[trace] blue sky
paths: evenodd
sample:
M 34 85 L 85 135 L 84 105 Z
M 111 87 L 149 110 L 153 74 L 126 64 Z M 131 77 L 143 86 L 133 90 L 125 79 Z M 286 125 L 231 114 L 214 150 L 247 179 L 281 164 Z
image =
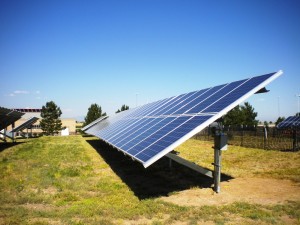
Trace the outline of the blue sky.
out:
M 123 103 L 133 107 L 164 98 L 245 78 L 277 71 L 282 69 L 285 73 L 267 87 L 271 91 L 266 94 L 252 96 L 249 101 L 258 113 L 258 119 L 275 121 L 280 116 L 294 115 L 297 111 L 300 87 L 300 1 L 283 0 L 245 1 L 165 1 L 161 0 L 95 1 L 84 1 L 72 0 L 68 1 L 0 0 L 0 106 L 11 108 L 40 108 L 48 101 L 54 101 L 63 111 L 62 117 L 73 117 L 81 120 L 86 114 L 88 108 L 93 102 L 98 104 L 111 116 Z

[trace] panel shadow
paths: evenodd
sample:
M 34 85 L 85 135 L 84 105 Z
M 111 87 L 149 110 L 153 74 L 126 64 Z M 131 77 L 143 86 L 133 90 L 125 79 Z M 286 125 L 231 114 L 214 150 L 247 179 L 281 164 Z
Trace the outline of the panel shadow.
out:
M 0 142 L 0 153 L 6 149 L 20 144 L 25 142 Z
M 211 188 L 213 184 L 213 179 L 200 174 L 192 170 L 173 161 L 172 164 L 172 168 L 169 167 L 169 160 L 166 156 L 156 162 L 146 169 L 138 161 L 133 161 L 130 157 L 126 156 L 122 152 L 118 151 L 106 143 L 101 140 L 86 140 L 98 153 L 111 168 L 134 193 L 139 199 L 144 199 L 162 196 L 167 196 L 171 193 L 188 189 L 192 187 L 207 188 Z M 226 181 L 233 178 L 222 173 L 222 181 Z

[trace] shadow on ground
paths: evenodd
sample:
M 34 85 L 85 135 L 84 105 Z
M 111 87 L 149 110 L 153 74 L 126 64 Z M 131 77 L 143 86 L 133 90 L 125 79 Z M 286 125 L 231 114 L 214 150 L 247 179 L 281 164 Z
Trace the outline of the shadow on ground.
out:
M 24 142 L 0 142 L 0 153 L 6 149 L 20 144 Z
M 213 179 L 200 174 L 190 169 L 175 162 L 172 163 L 172 168 L 169 167 L 169 160 L 166 156 L 156 162 L 146 169 L 141 164 L 113 148 L 101 140 L 86 140 L 93 147 L 112 169 L 129 187 L 139 199 L 144 199 L 162 196 L 167 196 L 171 193 L 188 189 L 192 187 L 209 188 L 213 186 Z M 222 181 L 226 181 L 233 178 L 222 173 Z

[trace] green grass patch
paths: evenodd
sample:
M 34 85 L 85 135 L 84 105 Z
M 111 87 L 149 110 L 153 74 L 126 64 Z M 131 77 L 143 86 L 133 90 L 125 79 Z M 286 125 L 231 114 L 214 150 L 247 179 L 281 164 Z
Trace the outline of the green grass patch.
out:
M 222 152 L 222 172 L 234 177 L 260 177 L 292 180 L 296 182 L 300 182 L 300 151 L 296 152 L 284 152 L 272 150 L 266 150 L 229 145 L 228 150 Z M 193 139 L 190 139 L 175 150 L 179 151 L 181 156 L 202 166 L 212 169 L 213 156 L 214 152 L 212 147 L 213 143 L 209 141 L 201 141 Z
M 19 144 L 10 146 L 4 149 L 0 153 L 0 224 L 177 224 L 198 224 L 210 222 L 217 224 L 239 224 L 244 223 L 261 224 L 282 224 L 286 221 L 281 218 L 287 217 L 295 224 L 299 223 L 300 213 L 300 202 L 289 202 L 279 205 L 264 206 L 240 202 L 227 205 L 213 206 L 189 207 L 180 206 L 159 200 L 155 194 L 151 197 L 141 197 L 138 190 L 144 187 L 142 183 L 136 180 L 136 176 L 150 176 L 154 173 L 153 183 L 149 183 L 149 191 L 168 190 L 171 183 L 158 182 L 157 180 L 175 180 L 176 184 L 194 177 L 187 172 L 180 176 L 164 167 L 165 164 L 158 164 L 146 170 L 137 165 L 130 167 L 134 163 L 125 157 L 108 159 L 105 154 L 99 154 L 86 140 L 96 141 L 95 137 L 84 138 L 80 136 L 69 136 L 67 137 L 46 137 L 24 140 L 18 140 Z M 283 177 L 296 181 L 300 174 L 294 163 L 299 163 L 299 154 L 265 151 L 254 149 L 233 148 L 230 146 L 229 150 L 224 153 L 224 166 L 223 171 L 233 176 L 258 176 L 279 178 Z M 193 139 L 178 148 L 182 156 L 205 166 L 210 167 L 213 151 L 210 143 L 198 141 Z M 270 163 L 276 158 L 279 162 L 275 166 Z M 119 170 L 113 160 L 121 165 Z M 257 156 L 264 163 L 258 163 Z M 176 187 L 170 194 L 177 192 Z M 253 171 L 249 171 L 249 166 L 253 167 Z M 114 150 L 103 149 L 104 152 Z M 136 174 L 136 170 L 140 170 L 140 174 Z M 166 187 L 159 187 L 162 183 Z M 148 178 L 141 181 L 146 182 Z M 243 160 L 247 156 L 247 161 Z M 191 181 L 191 186 L 195 185 Z

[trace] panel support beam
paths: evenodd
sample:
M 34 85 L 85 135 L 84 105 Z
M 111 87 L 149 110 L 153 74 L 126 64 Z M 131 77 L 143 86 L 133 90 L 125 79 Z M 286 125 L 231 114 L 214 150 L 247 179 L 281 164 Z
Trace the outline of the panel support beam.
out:
M 213 173 L 212 171 L 202 167 L 198 165 L 180 157 L 179 156 L 172 153 L 168 153 L 166 156 L 171 159 L 178 163 L 187 167 L 195 171 L 207 176 L 211 178 L 213 178 Z
M 15 132 L 13 132 L 13 131 L 15 127 L 15 122 L 13 122 L 12 125 L 12 132 L 11 133 L 13 142 L 15 142 Z
M 222 133 L 217 133 L 216 135 L 215 133 L 214 152 L 214 164 L 213 162 L 214 167 L 214 171 L 209 170 L 189 161 L 178 156 L 178 155 L 171 153 L 166 154 L 166 155 L 170 160 L 169 165 L 171 168 L 172 164 L 172 160 L 193 170 L 199 173 L 214 179 L 214 190 L 217 194 L 218 193 L 220 192 L 221 172 L 222 150 L 227 150 L 227 136 Z
M 1 132 L 0 130 L 0 134 L 3 135 L 3 138 L 0 138 L 5 142 L 6 142 L 6 138 L 10 138 L 10 139 L 14 141 L 12 142 L 15 142 L 14 137 L 13 137 L 11 132 L 7 132 L 7 130 L 5 127 L 4 132 Z

